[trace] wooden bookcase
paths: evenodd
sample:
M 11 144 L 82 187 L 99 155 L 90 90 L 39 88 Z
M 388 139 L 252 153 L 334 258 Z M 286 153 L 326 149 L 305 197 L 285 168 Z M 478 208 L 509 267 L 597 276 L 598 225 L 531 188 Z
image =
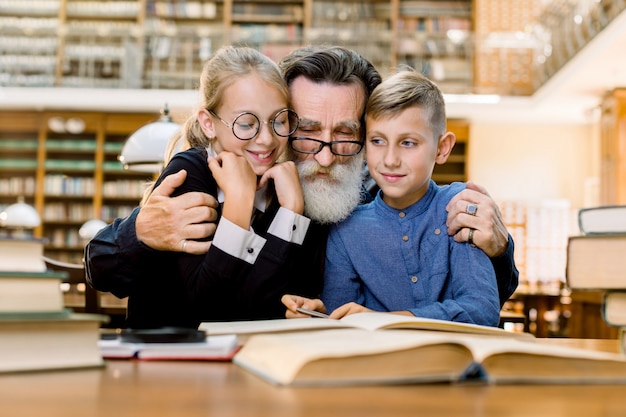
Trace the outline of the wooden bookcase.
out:
M 472 1 L 418 1 L 400 0 L 394 17 L 395 25 L 395 48 L 392 66 L 408 65 L 420 71 L 437 83 L 447 93 L 467 92 L 471 88 L 472 82 Z
M 87 0 L 5 0 L 0 11 L 0 24 L 3 34 L 0 45 L 6 52 L 5 60 L 12 64 L 0 67 L 0 85 L 49 87 L 54 86 L 121 88 L 195 89 L 204 61 L 223 44 L 244 44 L 257 48 L 277 61 L 295 47 L 309 44 L 339 44 L 354 49 L 369 59 L 385 75 L 404 64 L 415 66 L 439 83 L 446 92 L 460 92 L 471 83 L 472 57 L 470 48 L 473 0 L 345 0 L 341 1 L 319 0 L 117 0 L 109 1 Z M 456 35 L 449 36 L 449 29 Z
M 79 238 L 78 229 L 87 219 L 98 218 L 108 222 L 119 216 L 125 216 L 139 203 L 148 180 L 152 179 L 150 174 L 125 172 L 117 157 L 126 138 L 134 131 L 143 125 L 158 118 L 155 114 L 130 114 L 120 113 L 41 111 L 2 111 L 0 117 L 0 204 L 5 206 L 16 202 L 21 195 L 36 208 L 42 219 L 42 225 L 34 232 L 37 236 L 46 238 L 45 254 L 54 259 L 68 262 L 81 263 L 84 244 Z
M 435 165 L 432 178 L 439 184 L 448 184 L 452 182 L 459 181 L 463 182 L 467 180 L 467 161 L 469 142 L 469 121 L 462 119 L 447 119 L 447 129 L 455 134 L 456 138 L 456 143 L 446 163 L 442 165 Z
M 526 33 L 528 27 L 536 22 L 544 3 L 540 0 L 473 0 L 474 35 L 475 39 L 474 64 L 474 77 L 473 84 L 475 92 L 485 94 L 524 95 L 530 95 L 534 92 L 536 87 L 534 83 L 536 78 L 534 74 L 536 50 L 537 46 L 533 40 L 519 35 Z

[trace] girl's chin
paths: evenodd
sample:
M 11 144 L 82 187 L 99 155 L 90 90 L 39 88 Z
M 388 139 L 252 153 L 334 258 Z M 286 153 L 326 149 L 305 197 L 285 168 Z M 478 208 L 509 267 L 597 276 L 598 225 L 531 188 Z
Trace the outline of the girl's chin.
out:
M 273 163 L 270 167 L 270 165 L 257 166 L 259 165 L 253 166 L 253 170 L 257 176 L 261 176 L 267 172 L 272 165 L 273 167 Z

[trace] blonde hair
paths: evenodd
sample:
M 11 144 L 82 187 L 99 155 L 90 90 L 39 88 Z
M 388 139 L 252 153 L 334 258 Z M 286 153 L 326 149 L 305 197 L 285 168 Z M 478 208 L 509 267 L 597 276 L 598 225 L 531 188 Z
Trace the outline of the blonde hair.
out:
M 198 107 L 186 121 L 180 131 L 169 140 L 164 157 L 164 167 L 176 152 L 193 147 L 208 147 L 214 138 L 208 138 L 202 129 L 197 117 L 199 109 L 216 110 L 222 104 L 226 89 L 239 79 L 252 73 L 256 73 L 265 81 L 276 88 L 284 96 L 288 106 L 290 105 L 288 88 L 276 63 L 266 56 L 253 48 L 247 47 L 224 46 L 215 52 L 211 58 L 205 63 L 200 78 L 199 90 L 201 94 L 201 101 Z M 155 182 L 152 182 L 144 194 L 140 205 L 145 204 Z
M 393 116 L 410 107 L 419 107 L 429 111 L 431 129 L 438 137 L 446 132 L 446 115 L 443 94 L 436 84 L 418 72 L 411 70 L 404 70 L 389 77 L 376 87 L 370 97 L 366 109 L 366 117 L 375 119 L 384 116 Z

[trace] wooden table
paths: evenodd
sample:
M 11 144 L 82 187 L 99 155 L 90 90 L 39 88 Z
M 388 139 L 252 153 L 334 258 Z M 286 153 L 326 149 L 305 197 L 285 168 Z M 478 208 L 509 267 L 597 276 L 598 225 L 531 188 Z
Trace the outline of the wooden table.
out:
M 312 416 L 317 417 L 422 416 L 471 416 L 522 417 L 549 416 L 626 417 L 626 386 L 490 385 L 433 384 L 389 386 L 298 388 L 274 387 L 230 363 L 204 362 L 144 362 L 119 360 L 108 362 L 105 368 L 87 370 L 0 375 L 0 417 L 38 416 L 115 417 L 159 417 L 163 416 L 192 417 L 198 416 L 243 417 L 251 416 L 284 417 Z M 549 339 L 545 343 L 560 343 L 610 351 L 617 350 L 617 340 L 579 341 L 568 339 Z

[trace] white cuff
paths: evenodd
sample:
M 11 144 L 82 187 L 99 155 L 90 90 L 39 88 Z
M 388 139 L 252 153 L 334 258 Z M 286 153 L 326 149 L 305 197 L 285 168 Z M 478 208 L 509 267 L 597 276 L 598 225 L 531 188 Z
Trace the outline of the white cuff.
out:
M 277 237 L 288 242 L 295 243 L 301 245 L 306 235 L 310 223 L 310 219 L 285 208 L 280 207 L 267 232 Z
M 253 230 L 245 230 L 231 222 L 227 219 L 222 217 L 219 222 L 217 229 L 214 236 L 212 245 L 214 245 L 225 252 L 235 257 L 243 260 L 251 264 L 254 264 L 258 256 L 266 241 L 266 239 L 255 234 Z

